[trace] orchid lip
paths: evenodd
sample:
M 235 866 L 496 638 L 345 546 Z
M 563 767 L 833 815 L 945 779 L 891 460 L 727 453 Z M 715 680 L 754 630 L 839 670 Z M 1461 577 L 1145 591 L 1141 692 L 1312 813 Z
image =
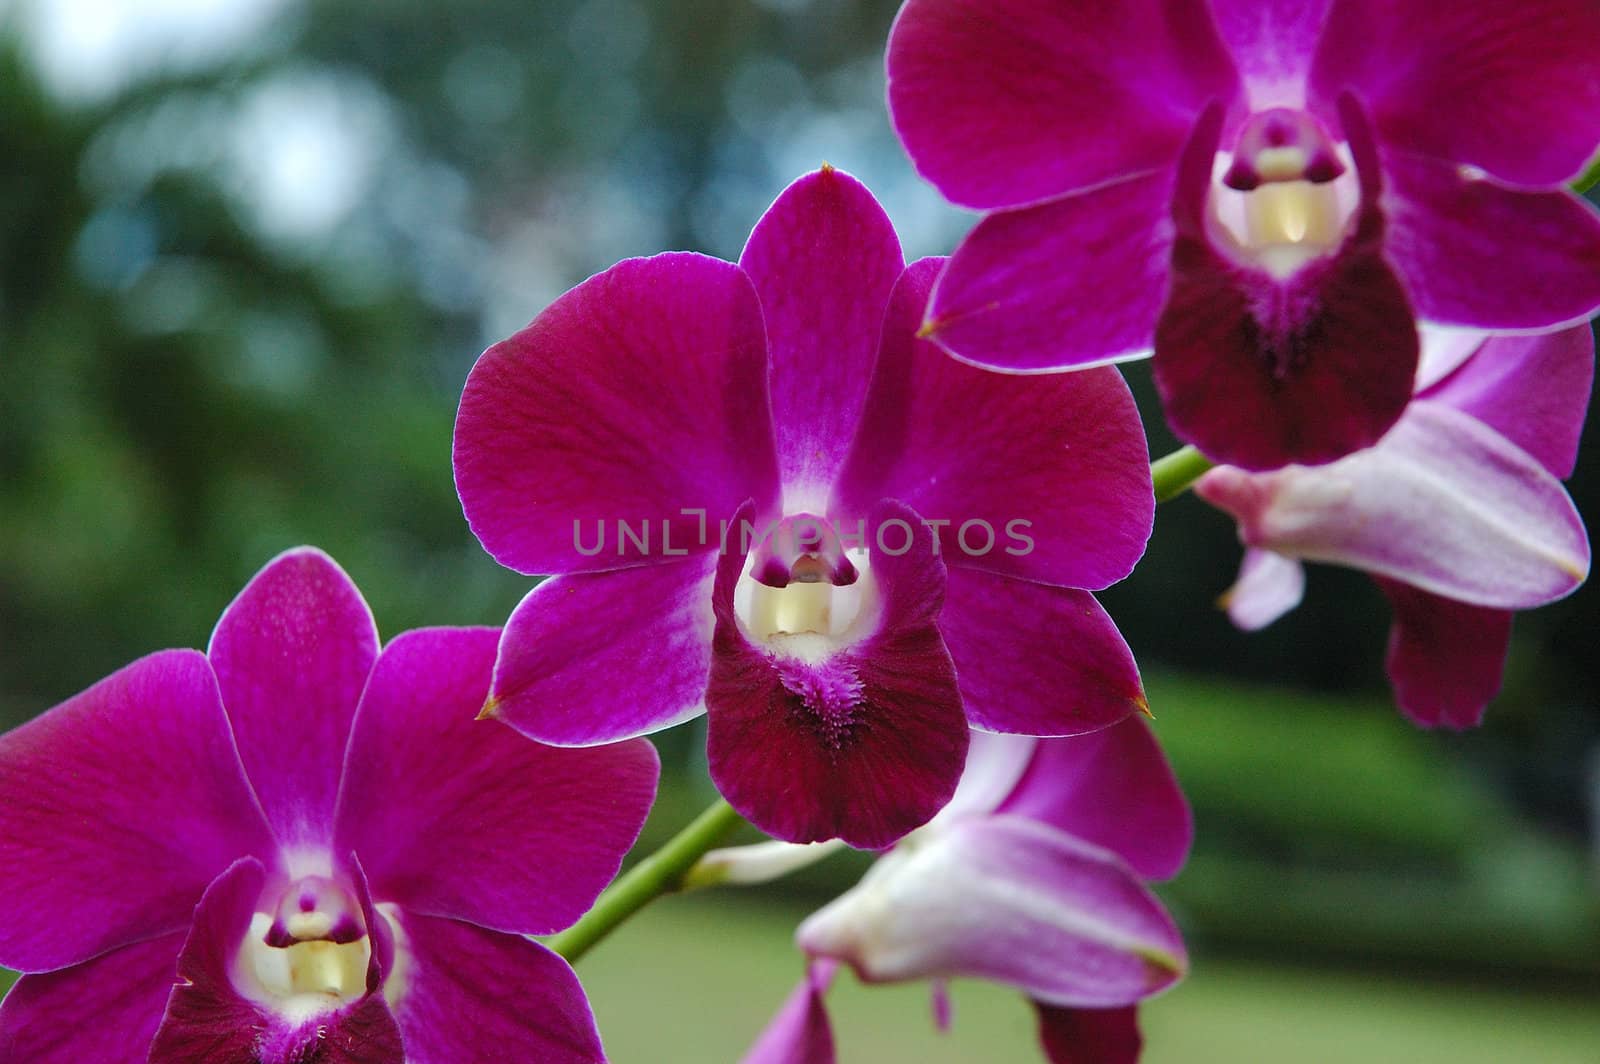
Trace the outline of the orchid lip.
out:
M 1343 239 L 1359 204 L 1359 188 L 1348 146 L 1334 140 L 1311 114 L 1284 108 L 1275 108 L 1252 115 L 1244 124 L 1233 152 L 1218 152 L 1209 204 L 1214 232 L 1242 263 L 1261 269 L 1281 281 L 1310 262 L 1333 252 Z
M 275 892 L 269 891 L 262 899 L 237 954 L 233 977 L 242 995 L 292 1020 L 304 1019 L 336 1010 L 366 995 L 373 943 L 353 893 L 345 886 L 327 877 L 304 876 Z
M 784 517 L 750 553 L 734 591 L 735 613 L 745 634 L 753 642 L 784 656 L 819 661 L 843 646 L 856 641 L 865 621 L 876 615 L 878 592 L 866 548 L 846 548 L 838 535 L 824 520 L 805 513 Z

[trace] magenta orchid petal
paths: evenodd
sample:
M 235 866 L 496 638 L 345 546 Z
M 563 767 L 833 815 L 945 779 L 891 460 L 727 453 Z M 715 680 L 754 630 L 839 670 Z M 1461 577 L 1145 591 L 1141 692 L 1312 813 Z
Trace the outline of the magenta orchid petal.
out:
M 456 482 L 468 522 L 488 552 L 505 566 L 527 573 L 603 570 L 664 557 L 663 536 L 675 549 L 706 549 L 703 521 L 730 513 L 752 495 L 763 512 L 775 500 L 778 484 L 767 395 L 766 343 L 760 303 L 747 275 L 734 264 L 696 254 L 672 253 L 622 262 L 562 295 L 525 329 L 483 353 L 467 379 L 456 423 L 454 451 Z M 623 535 L 618 522 L 626 523 L 634 538 Z M 642 529 L 649 547 L 637 543 Z
M 1174 234 L 1170 216 L 1172 169 L 1167 165 L 1029 207 L 990 213 L 961 241 L 939 280 L 927 312 L 932 337 L 958 357 L 982 366 L 1017 372 L 1033 372 L 1098 365 L 1148 356 L 1154 341 L 1154 327 L 1165 291 Z
M 356 705 L 378 651 L 378 635 L 370 610 L 353 582 L 329 556 L 310 547 L 282 553 L 260 571 L 225 610 L 214 631 L 208 651 L 246 771 L 282 845 L 325 845 L 329 840 L 340 772 Z
M 740 1064 L 834 1064 L 836 1056 L 833 1034 L 823 998 L 837 968 L 837 963 L 825 959 L 810 962 L 806 975 L 742 1059 Z
M 860 418 L 889 295 L 905 264 L 894 226 L 870 192 L 854 178 L 828 166 L 791 184 L 756 224 L 739 262 L 759 293 L 767 333 L 771 409 L 786 510 L 825 510 L 829 491 Z
M 883 341 L 861 428 L 842 473 L 835 498 L 840 512 L 865 515 L 882 497 L 896 498 L 939 525 L 940 553 L 951 567 L 970 567 L 1073 587 L 1101 588 L 1125 577 L 1142 555 L 1152 527 L 1154 506 L 1147 445 L 1134 403 L 1124 379 L 1113 368 L 1029 378 L 987 372 L 951 359 L 915 333 L 940 261 L 927 258 L 909 268 L 896 287 L 883 328 Z
M 1423 727 L 1469 728 L 1480 724 L 1485 708 L 1499 691 L 1511 633 L 1512 612 L 1470 605 L 1434 595 L 1399 582 L 1379 578 L 1377 582 L 1395 612 L 1389 639 L 1386 666 L 1399 708 L 1412 720 Z
M 574 973 L 563 959 L 537 943 L 458 922 L 401 911 L 399 928 L 406 947 L 406 959 L 395 978 L 403 984 L 393 1010 L 404 1036 L 406 1064 L 497 1064 L 502 1061 L 535 1062 L 542 1064 L 602 1064 L 605 1059 L 591 1009 Z
M 730 549 L 721 559 L 714 593 L 717 624 L 708 690 L 708 755 L 711 777 L 727 800 L 760 829 L 786 842 L 812 842 L 837 837 L 861 849 L 883 848 L 930 819 L 950 799 L 960 775 L 968 742 L 968 729 L 950 660 L 936 624 L 944 593 L 944 568 L 918 515 L 902 506 L 889 503 L 873 515 L 873 530 L 894 522 L 906 532 L 904 552 L 873 551 L 869 577 L 879 602 L 866 608 L 837 643 L 807 631 L 763 643 L 738 616 L 734 593 L 746 560 L 743 552 Z
M 1532 457 L 1471 416 L 1434 402 L 1418 401 L 1379 446 L 1316 469 L 1296 467 L 1254 476 L 1227 467 L 1210 472 L 1195 486 L 1202 498 L 1235 515 L 1245 544 L 1308 560 L 1341 564 L 1406 582 L 1436 594 L 1499 609 L 1529 608 L 1562 597 L 1583 582 L 1590 564 L 1590 549 L 1582 521 L 1560 482 Z
M 145 1064 L 177 975 L 177 957 L 185 938 L 181 931 L 113 950 L 82 964 L 52 972 L 21 977 L 0 1006 L 0 1060 L 22 1064 Z
M 1345 90 L 1355 90 L 1368 102 L 1383 140 L 1420 154 L 1479 167 L 1512 184 L 1552 187 L 1576 176 L 1600 145 L 1600 81 L 1594 74 L 1593 42 L 1600 39 L 1600 8 L 1587 0 L 1543 0 L 1534 4 L 1508 4 L 1492 0 L 1469 0 L 1443 5 L 1424 0 L 1339 0 L 1331 6 L 1311 78 L 1312 93 L 1329 101 Z
M 985 730 L 1041 736 L 1074 735 L 1107 727 L 1137 712 L 1146 704 L 1134 657 L 1110 617 L 1088 591 L 1034 584 L 978 571 L 950 568 L 946 602 L 938 625 L 954 662 L 966 714 L 973 727 Z
M 1103 1007 L 1127 1005 L 1169 986 L 1179 977 L 1186 963 L 1179 933 L 1157 901 L 1117 856 L 1019 815 L 958 818 L 922 845 L 898 848 L 875 863 L 859 884 L 802 923 L 796 939 L 808 953 L 848 962 L 865 982 L 965 976 L 1005 983 L 1052 1004 Z
M 6 889 L 0 892 L 0 965 L 37 973 L 76 964 L 106 950 L 183 929 L 209 882 L 243 852 L 270 854 L 273 840 L 244 775 L 210 666 L 197 651 L 172 650 L 145 657 L 0 739 L 0 865 L 6 869 Z
M 1249 107 L 1257 112 L 1272 107 L 1305 108 L 1307 104 L 1306 80 L 1311 68 L 1330 0 L 1210 0 L 1210 7 L 1222 42 L 1240 71 Z
M 449 917 L 517 934 L 550 934 L 572 924 L 616 874 L 622 856 L 635 841 L 654 796 L 658 764 L 653 748 L 642 741 L 563 751 L 528 741 L 503 726 L 473 718 L 485 699 L 499 635 L 494 629 L 428 629 L 401 634 L 382 651 L 357 714 L 340 797 L 335 852 L 357 852 L 379 897 L 412 912 Z
M 1385 155 L 1385 171 L 1390 183 L 1385 202 L 1391 226 L 1386 252 L 1405 279 L 1419 316 L 1429 321 L 1485 329 L 1539 329 L 1586 319 L 1600 309 L 1600 212 L 1568 191 L 1515 191 L 1449 162 L 1393 151 Z
M 1243 631 L 1255 631 L 1266 627 L 1299 605 L 1303 598 L 1305 586 L 1304 566 L 1296 559 L 1264 549 L 1250 548 L 1245 552 L 1236 582 L 1220 597 L 1219 603 L 1227 612 L 1231 621 Z
M 1057 1007 L 1034 1001 L 1038 1016 L 1040 1042 L 1050 1064 L 1138 1064 L 1144 1040 L 1138 1026 L 1137 1005 L 1118 1008 L 1096 1009 Z
M 1418 398 L 1442 404 L 1472 415 L 1536 458 L 1552 475 L 1563 478 L 1572 475 L 1594 378 L 1595 342 L 1591 326 L 1587 323 L 1556 332 L 1529 336 L 1495 336 L 1482 343 L 1474 356 L 1430 389 L 1419 393 Z
M 1361 198 L 1351 229 L 1333 255 L 1307 262 L 1282 280 L 1259 267 L 1234 262 L 1216 246 L 1204 215 L 1221 118 L 1215 108 L 1201 121 L 1180 165 L 1174 209 L 1178 238 L 1174 247 L 1172 283 L 1156 329 L 1155 379 L 1172 429 L 1216 461 L 1253 470 L 1327 462 L 1376 442 L 1399 418 L 1412 394 L 1419 345 L 1405 290 L 1384 257 L 1384 219 L 1378 207 L 1379 167 L 1354 103 L 1342 108 L 1361 184 Z
M 1040 740 L 1027 772 L 997 812 L 1021 815 L 1118 854 L 1142 879 L 1161 880 L 1175 876 L 1187 857 L 1194 833 L 1191 810 L 1152 731 L 1142 719 L 1136 718 L 1089 735 Z
M 648 566 L 601 573 L 558 576 L 537 585 L 515 609 L 502 634 L 488 709 L 494 716 L 532 738 L 557 745 L 574 746 L 614 741 L 661 730 L 703 713 L 714 620 L 710 606 L 717 556 L 709 552 Z
M 1092 17 L 1075 7 L 1018 0 L 911 0 L 903 6 L 891 32 L 887 54 L 888 96 L 892 121 L 920 173 L 956 204 L 982 208 L 1016 206 L 1163 165 L 1175 154 L 1199 110 L 1212 98 L 1230 99 L 1237 89 L 1236 76 L 1204 5 L 1143 0 L 1096 8 Z
M 399 1030 L 381 995 L 369 992 L 345 1007 L 317 1008 L 304 1013 L 279 1012 L 246 996 L 236 985 L 239 943 L 249 934 L 254 910 L 268 879 L 260 862 L 243 858 L 218 877 L 195 910 L 195 922 L 178 961 L 178 979 L 150 1052 L 149 1064 L 401 1064 L 406 1059 Z

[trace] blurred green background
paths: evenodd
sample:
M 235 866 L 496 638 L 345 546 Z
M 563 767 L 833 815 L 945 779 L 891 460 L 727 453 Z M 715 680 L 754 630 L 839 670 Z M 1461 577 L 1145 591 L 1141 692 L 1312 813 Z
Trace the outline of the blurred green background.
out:
M 918 181 L 892 138 L 882 104 L 881 49 L 895 5 L 887 0 L 137 0 L 0 0 L 0 724 L 17 724 L 153 648 L 203 645 L 220 608 L 265 560 L 288 545 L 318 543 L 342 562 L 369 596 L 385 636 L 419 624 L 501 622 L 528 585 L 484 556 L 462 522 L 449 475 L 449 438 L 458 390 L 477 352 L 525 322 L 566 287 L 623 257 L 682 247 L 734 258 L 757 215 L 790 179 L 826 160 L 863 178 L 885 202 L 911 255 L 946 252 L 972 222 Z M 1417 733 L 1389 707 L 1380 664 L 1388 619 L 1378 594 L 1357 574 L 1313 570 L 1306 605 L 1263 634 L 1237 634 L 1211 603 L 1230 582 L 1239 550 L 1228 521 L 1189 497 L 1163 508 L 1145 565 L 1105 598 L 1146 668 L 1156 723 L 1196 807 L 1200 838 L 1190 868 L 1164 891 L 1195 947 L 1192 978 L 1148 1011 L 1151 1061 L 1600 1061 L 1600 659 L 1593 639 L 1600 600 L 1590 589 L 1519 620 L 1505 691 L 1484 728 L 1466 735 Z M 845 858 L 776 889 L 671 901 L 623 930 L 582 966 L 618 1064 L 732 1060 L 800 972 L 787 938 L 796 920 L 860 870 Z M 956 1032 L 931 1035 L 921 991 L 846 988 L 838 996 L 845 1061 L 1028 1060 L 1028 1016 L 1011 994 L 958 986 Z M 667 833 L 707 797 L 695 727 L 659 739 L 669 774 L 651 836 Z M 1591 432 L 1571 490 L 1587 514 L 1600 512 L 1600 449 Z M 1171 446 L 1139 365 L 1129 368 L 1158 453 Z

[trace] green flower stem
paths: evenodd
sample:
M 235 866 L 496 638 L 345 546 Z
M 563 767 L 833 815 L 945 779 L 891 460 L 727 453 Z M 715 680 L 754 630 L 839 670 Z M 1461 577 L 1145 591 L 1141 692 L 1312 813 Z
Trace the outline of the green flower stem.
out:
M 1158 503 L 1168 502 L 1180 495 L 1205 473 L 1212 468 L 1212 463 L 1194 446 L 1186 446 L 1153 462 L 1151 466 L 1155 498 Z
M 719 799 L 679 833 L 616 880 L 600 897 L 592 909 L 570 928 L 547 942 L 548 947 L 572 963 L 577 960 L 624 922 L 657 897 L 682 889 L 687 874 L 705 854 L 723 844 L 745 821 L 725 800 Z

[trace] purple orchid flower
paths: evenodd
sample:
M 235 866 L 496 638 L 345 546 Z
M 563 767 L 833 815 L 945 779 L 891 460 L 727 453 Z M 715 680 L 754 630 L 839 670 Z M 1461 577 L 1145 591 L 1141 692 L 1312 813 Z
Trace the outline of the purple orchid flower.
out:
M 961 365 L 915 335 L 939 261 L 905 262 L 891 223 L 871 194 L 850 176 L 827 167 L 795 182 L 759 221 L 738 264 L 684 252 L 622 262 L 568 292 L 521 332 L 484 352 L 465 385 L 455 433 L 456 481 L 468 521 L 492 557 L 519 572 L 560 574 L 536 587 L 507 622 L 487 710 L 533 738 L 565 746 L 604 742 L 655 731 L 707 712 L 710 773 L 727 800 L 765 832 L 795 843 L 838 837 L 863 848 L 883 847 L 929 819 L 953 794 L 973 728 L 1055 736 L 1104 728 L 1145 706 L 1136 666 L 1117 629 L 1090 593 L 1124 577 L 1143 552 L 1154 513 L 1147 447 L 1128 389 L 1115 369 L 1027 382 Z
M 1374 443 L 1401 417 L 1419 359 L 1415 320 L 1487 330 L 1544 330 L 1586 319 L 1600 307 L 1600 215 L 1564 188 L 1600 145 L 1599 7 L 1589 0 L 1464 0 L 1446 6 L 1426 0 L 1117 0 L 907 0 L 890 35 L 887 63 L 892 120 L 917 169 L 955 203 L 989 211 L 954 254 L 931 299 L 925 331 L 961 359 L 1017 373 L 1088 366 L 1154 354 L 1154 375 L 1172 428 L 1217 461 L 1252 470 L 1327 462 Z
M 586 997 L 566 962 L 520 935 L 553 933 L 576 920 L 615 874 L 653 799 L 658 762 L 645 741 L 579 751 L 555 750 L 472 719 L 487 690 L 497 638 L 493 629 L 431 629 L 404 633 L 381 649 L 369 609 L 348 577 L 321 552 L 300 548 L 270 562 L 223 613 L 206 654 L 176 649 L 145 657 L 0 739 L 0 964 L 25 972 L 0 1007 L 0 1059 L 31 1064 L 456 1064 L 507 1060 L 590 1063 L 604 1058 Z
M 847 964 L 867 983 L 933 980 L 937 1022 L 949 1023 L 943 981 L 965 977 L 996 981 L 1023 991 L 1039 1008 L 1041 1042 L 1049 1059 L 1060 1064 L 1131 1064 L 1139 1055 L 1136 1003 L 1175 984 L 1187 965 L 1179 931 L 1143 883 L 1176 875 L 1187 855 L 1193 832 L 1190 811 L 1152 734 L 1142 720 L 1134 719 L 1091 735 L 1046 740 L 976 734 L 958 794 L 941 814 L 880 858 L 858 885 L 804 921 L 796 940 L 811 960 L 806 977 L 746 1057 L 743 1064 L 832 1064 L 835 1046 L 822 999 L 838 965 Z M 737 879 L 747 851 L 761 868 L 773 863 L 770 854 L 754 847 L 721 851 L 707 859 Z
M 1195 485 L 1200 496 L 1236 517 L 1247 551 L 1238 582 L 1223 599 L 1235 623 L 1246 629 L 1262 628 L 1298 604 L 1305 585 L 1300 559 L 1350 566 L 1371 573 L 1394 610 L 1386 665 L 1399 707 L 1419 725 L 1476 726 L 1500 685 L 1514 611 L 1549 603 L 1575 590 L 1590 571 L 1590 547 L 1581 519 L 1560 481 L 1573 470 L 1594 372 L 1594 335 L 1587 324 L 1546 335 L 1485 337 L 1479 334 L 1426 332 L 1415 398 L 1398 424 L 1374 447 L 1329 465 L 1255 473 L 1219 466 Z

